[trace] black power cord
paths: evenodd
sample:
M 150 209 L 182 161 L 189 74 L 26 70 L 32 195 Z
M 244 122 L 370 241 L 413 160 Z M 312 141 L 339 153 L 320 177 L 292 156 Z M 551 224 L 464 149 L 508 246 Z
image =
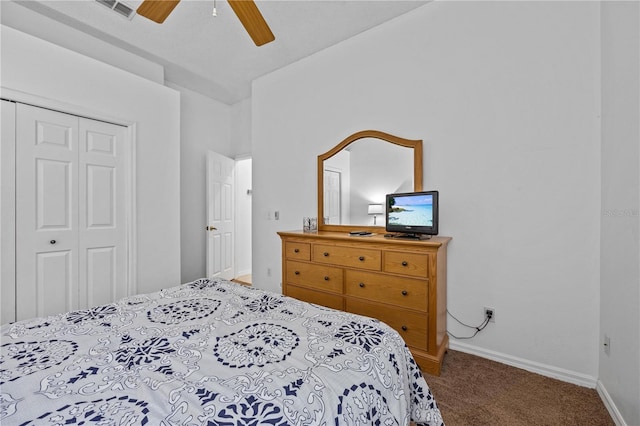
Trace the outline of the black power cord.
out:
M 492 312 L 490 310 L 485 317 L 484 321 L 478 326 L 471 326 L 463 322 L 458 319 L 447 309 L 447 314 L 449 315 L 459 323 L 464 326 L 469 328 L 476 329 L 472 336 L 465 336 L 459 337 L 448 331 L 447 332 L 450 336 L 454 338 L 459 340 L 470 339 L 474 337 L 488 325 L 490 321 L 492 316 Z

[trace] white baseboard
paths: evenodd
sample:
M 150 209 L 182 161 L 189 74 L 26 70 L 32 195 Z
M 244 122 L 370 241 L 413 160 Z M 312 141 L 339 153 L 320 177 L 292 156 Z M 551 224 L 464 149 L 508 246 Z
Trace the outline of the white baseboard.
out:
M 600 380 L 598 379 L 596 389 L 599 395 L 612 418 L 617 426 L 628 426 L 621 414 L 617 408 L 610 395 Z
M 450 341 L 449 347 L 454 350 L 475 355 L 519 368 L 545 376 L 557 379 L 566 382 L 590 388 L 596 388 L 597 378 L 573 371 L 560 368 L 497 352 L 455 341 Z

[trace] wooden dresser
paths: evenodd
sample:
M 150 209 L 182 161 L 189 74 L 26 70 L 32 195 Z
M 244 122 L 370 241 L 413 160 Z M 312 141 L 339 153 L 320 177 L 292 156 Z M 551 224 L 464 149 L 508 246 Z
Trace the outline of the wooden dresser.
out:
M 449 345 L 446 330 L 446 254 L 449 237 L 435 237 L 422 241 L 385 238 L 383 234 L 375 234 L 371 236 L 351 236 L 345 232 L 320 231 L 316 233 L 304 233 L 300 231 L 278 232 L 282 240 L 282 288 L 285 295 L 316 304 L 380 319 L 398 331 L 403 337 L 422 370 L 430 374 L 439 375 L 444 354 Z

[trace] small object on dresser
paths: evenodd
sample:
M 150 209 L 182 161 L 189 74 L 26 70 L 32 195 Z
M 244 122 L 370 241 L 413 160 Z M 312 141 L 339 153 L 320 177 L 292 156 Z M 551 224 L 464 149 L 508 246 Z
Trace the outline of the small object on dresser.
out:
M 372 233 L 367 231 L 352 231 L 348 234 L 351 236 L 368 236 L 372 235 Z
M 317 230 L 317 218 L 315 217 L 303 217 L 303 232 L 316 232 Z

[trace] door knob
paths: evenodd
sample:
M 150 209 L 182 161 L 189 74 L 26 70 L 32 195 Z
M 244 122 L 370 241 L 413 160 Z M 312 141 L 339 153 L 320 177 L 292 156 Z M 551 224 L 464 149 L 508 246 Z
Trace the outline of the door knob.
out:
M 208 226 L 207 225 L 206 230 L 211 231 L 217 230 L 218 229 L 212 226 Z

